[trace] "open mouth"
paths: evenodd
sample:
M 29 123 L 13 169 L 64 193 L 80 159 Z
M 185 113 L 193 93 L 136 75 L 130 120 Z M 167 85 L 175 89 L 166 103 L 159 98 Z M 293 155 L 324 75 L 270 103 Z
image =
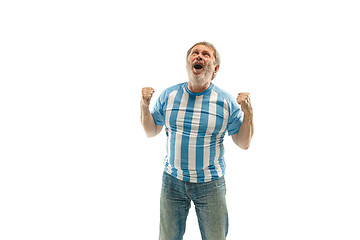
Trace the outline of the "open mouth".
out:
M 200 74 L 203 70 L 204 66 L 204 63 L 201 61 L 194 61 L 193 64 L 193 69 L 194 73 Z
M 203 68 L 204 67 L 200 64 L 195 64 L 194 67 L 195 69 L 199 70 Z

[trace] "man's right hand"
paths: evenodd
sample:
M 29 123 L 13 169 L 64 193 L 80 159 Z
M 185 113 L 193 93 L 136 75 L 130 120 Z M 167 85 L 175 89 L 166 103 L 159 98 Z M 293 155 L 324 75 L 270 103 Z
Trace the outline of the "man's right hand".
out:
M 141 108 L 141 122 L 146 133 L 147 137 L 153 137 L 160 133 L 162 129 L 163 126 L 157 126 L 155 122 L 153 117 L 149 110 L 150 101 L 155 90 L 150 87 L 149 87 L 142 88 Z
M 153 88 L 149 87 L 144 87 L 143 89 L 142 87 L 142 92 L 141 107 L 146 108 L 148 108 L 150 104 L 150 101 L 155 90 Z

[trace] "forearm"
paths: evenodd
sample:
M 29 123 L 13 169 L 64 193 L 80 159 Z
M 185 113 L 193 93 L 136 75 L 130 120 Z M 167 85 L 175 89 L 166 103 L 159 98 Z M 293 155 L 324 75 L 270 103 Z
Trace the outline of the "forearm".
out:
M 248 149 L 250 145 L 251 140 L 253 135 L 254 128 L 253 123 L 253 116 L 252 112 L 247 112 L 249 113 L 245 113 L 244 116 L 243 122 L 237 134 L 233 135 L 233 140 L 237 146 L 238 145 L 240 148 L 244 149 Z
M 157 135 L 161 130 L 161 127 L 157 126 L 149 109 L 149 107 L 145 107 L 141 106 L 141 123 L 148 138 L 149 137 L 153 137 Z

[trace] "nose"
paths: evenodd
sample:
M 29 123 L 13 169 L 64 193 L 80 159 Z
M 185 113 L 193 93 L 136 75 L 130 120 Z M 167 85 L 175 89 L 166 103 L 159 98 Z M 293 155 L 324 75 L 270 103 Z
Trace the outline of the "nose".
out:
M 199 55 L 195 58 L 198 60 L 202 60 L 201 56 Z

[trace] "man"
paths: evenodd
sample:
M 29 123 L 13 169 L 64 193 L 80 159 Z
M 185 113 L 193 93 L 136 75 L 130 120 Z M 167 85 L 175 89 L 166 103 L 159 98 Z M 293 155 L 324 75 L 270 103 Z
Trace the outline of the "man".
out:
M 164 161 L 165 165 L 161 194 L 160 209 L 160 240 L 182 240 L 185 232 L 186 219 L 192 200 L 195 206 L 201 235 L 203 240 L 225 240 L 228 230 L 228 217 L 225 196 L 226 190 L 224 176 L 225 169 L 223 139 L 226 132 L 231 135 L 234 143 L 243 149 L 248 149 L 253 133 L 253 113 L 249 93 L 239 93 L 236 100 L 230 95 L 213 84 L 212 81 L 219 69 L 220 63 L 220 57 L 214 46 L 207 42 L 199 42 L 187 51 L 187 62 L 188 82 L 182 83 L 166 89 L 162 92 L 157 101 L 151 113 L 149 109 L 150 101 L 154 92 L 154 88 L 148 87 L 142 89 L 141 109 L 141 122 L 148 137 L 153 137 L 160 133 L 164 125 L 167 137 L 167 154 Z

